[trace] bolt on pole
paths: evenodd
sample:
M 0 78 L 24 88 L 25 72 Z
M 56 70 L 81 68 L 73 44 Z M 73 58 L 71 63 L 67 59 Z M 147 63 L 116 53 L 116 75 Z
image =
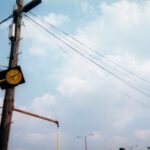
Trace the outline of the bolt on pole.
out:
M 12 115 L 14 106 L 14 102 L 15 88 L 13 87 L 14 88 L 10 88 L 6 89 L 5 94 L 3 105 L 2 115 L 0 127 L 0 150 L 7 150 L 8 146 L 9 136 L 12 119 Z M 16 0 L 16 6 L 14 11 L 13 12 L 13 22 L 15 25 L 15 34 L 14 38 L 11 39 L 11 48 L 9 60 L 9 64 L 8 68 L 12 68 L 17 66 L 18 60 L 19 45 L 20 41 L 21 23 L 22 16 L 23 0 Z

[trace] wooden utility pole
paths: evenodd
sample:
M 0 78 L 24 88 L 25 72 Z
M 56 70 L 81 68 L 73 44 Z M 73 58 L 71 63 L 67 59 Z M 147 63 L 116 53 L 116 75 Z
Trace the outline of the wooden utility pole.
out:
M 0 132 L 0 150 L 7 150 L 8 146 L 9 135 L 10 131 L 12 116 L 14 105 L 14 101 L 15 87 L 6 89 L 3 105 L 2 118 L 1 117 Z M 11 38 L 11 48 L 9 60 L 9 64 L 8 68 L 12 68 L 17 66 L 18 60 L 19 45 L 20 41 L 21 23 L 22 16 L 23 0 L 16 0 L 16 7 L 14 8 L 13 15 L 13 22 L 15 26 L 15 34 L 14 38 Z

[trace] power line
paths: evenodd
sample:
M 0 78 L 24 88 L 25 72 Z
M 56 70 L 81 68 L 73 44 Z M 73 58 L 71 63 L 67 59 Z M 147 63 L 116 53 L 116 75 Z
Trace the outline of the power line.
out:
M 0 25 L 8 20 L 14 16 L 12 15 L 10 15 L 10 16 L 0 22 Z
M 85 44 L 84 43 L 65 32 L 58 28 L 48 22 L 44 20 L 44 24 L 45 22 L 47 26 L 46 25 L 47 29 L 50 25 L 50 29 L 56 33 L 59 37 L 64 38 L 62 39 L 66 41 L 78 49 L 81 48 L 79 49 L 87 48 L 84 50 L 88 50 L 86 49 L 90 50 L 85 52 L 90 56 L 89 57 L 94 59 L 92 55 L 90 54 L 89 53 L 89 51 L 94 52 L 94 54 L 98 54 L 96 55 L 103 57 L 104 59 L 103 58 L 101 62 L 98 63 L 100 63 L 107 68 L 108 68 L 108 64 L 112 69 L 112 67 L 116 67 L 113 69 L 117 69 L 117 71 L 123 71 L 125 72 L 124 73 L 128 73 L 125 77 L 124 74 L 123 75 L 124 76 L 120 78 L 126 78 L 125 80 L 131 84 L 135 86 L 136 86 L 138 82 L 136 81 L 142 81 L 142 83 L 147 83 L 147 85 L 150 85 L 149 83 L 150 83 L 149 81 L 147 81 L 141 77 L 136 74 L 137 73 L 132 72 L 128 69 L 122 66 L 118 63 L 117 63 L 114 61 L 108 58 L 102 54 L 101 54 L 93 49 L 90 48 Z M 34 18 L 38 19 L 38 21 L 42 23 L 40 17 L 39 17 L 32 13 L 30 13 Z M 144 87 L 139 88 L 146 92 L 144 93 L 149 93 L 149 90 L 145 89 L 145 87 Z M 104 60 L 106 60 L 107 61 L 102 61 Z M 121 76 L 121 75 L 117 75 L 120 76 Z M 122 73 L 123 73 L 123 72 L 120 72 Z M 44 25 L 45 27 L 45 24 Z M 81 46 L 83 47 L 80 47 Z
M 35 58 L 36 63 L 38 66 L 39 75 L 41 76 L 40 80 L 41 79 L 46 92 L 49 93 L 49 89 L 47 85 L 47 83 L 44 77 L 44 72 L 43 74 L 42 68 L 40 64 L 40 60 L 39 62 L 38 57 L 35 56 L 34 58 Z M 54 117 L 58 120 L 57 114 L 54 106 L 51 101 L 50 99 L 50 105 L 54 115 Z M 30 45 L 32 43 L 29 39 Z M 27 29 L 26 32 L 27 33 L 28 33 Z
M 43 72 L 41 68 L 40 63 L 37 57 L 35 57 L 35 59 L 39 67 L 40 75 L 42 80 L 44 84 L 45 89 L 48 93 L 49 91 L 46 80 L 45 79 L 43 75 Z M 57 130 L 57 139 L 56 137 L 57 144 L 56 142 L 57 146 L 57 150 L 59 150 L 59 148 L 60 144 L 59 146 L 60 140 L 60 132 L 58 127 L 59 125 L 58 123 Z M 51 107 L 54 115 L 56 119 L 57 120 L 58 120 L 58 116 L 57 116 L 55 108 L 51 101 L 50 99 L 50 101 Z M 28 31 L 27 32 L 28 34 Z
M 60 41 L 67 46 L 77 53 L 81 56 L 89 61 L 93 64 L 97 66 L 99 68 L 111 75 L 118 79 L 122 82 L 124 83 L 133 89 L 139 92 L 148 97 L 150 97 L 150 95 L 148 94 L 144 91 L 129 83 L 125 80 L 123 79 L 118 75 L 109 70 L 95 61 L 88 57 L 84 54 L 79 51 L 70 45 L 59 37 L 53 33 L 49 31 L 49 30 L 44 27 L 39 23 L 31 18 L 25 14 L 25 16 L 35 24 L 39 26 L 41 28 L 46 32 L 48 33 L 52 36 L 59 41 Z
M 75 62 L 77 63 L 85 69 L 86 68 L 89 72 L 93 74 L 97 77 L 99 78 L 99 77 L 103 80 L 105 80 L 105 81 L 110 87 L 126 97 L 127 97 L 132 100 L 136 103 L 144 107 L 149 108 L 150 108 L 150 106 L 145 103 L 144 103 L 139 100 L 138 100 L 135 98 L 122 91 L 113 85 L 109 82 L 107 80 L 108 79 L 106 79 L 93 71 L 90 67 L 89 69 L 90 66 L 88 66 L 82 63 L 79 63 L 82 61 L 78 62 L 80 61 L 75 61 L 76 60 L 77 60 L 76 56 L 75 58 L 74 55 L 68 54 L 66 50 L 58 44 L 55 42 L 55 43 L 59 49 L 61 49 L 66 55 L 74 57 L 74 61 Z M 40 26 L 36 26 L 37 28 L 41 30 L 42 29 L 38 27 Z M 26 20 L 29 21 L 30 23 L 34 23 L 30 21 L 30 20 Z M 51 41 L 51 40 L 49 37 L 48 39 Z
M 126 97 L 127 97 L 132 100 L 138 104 L 143 106 L 147 108 L 150 108 L 150 106 L 140 101 L 133 97 L 122 91 L 116 87 L 114 86 L 105 79 L 104 77 L 100 76 L 98 75 L 100 74 L 96 74 L 91 68 L 88 68 L 90 67 L 86 65 L 82 63 L 83 64 L 79 63 L 78 61 L 73 61 L 77 63 L 78 62 L 78 64 L 84 68 L 85 69 L 86 68 L 89 72 L 94 74 L 94 75 L 103 79 L 103 81 L 104 79 L 106 83 L 107 81 L 107 85 L 108 83 L 110 87 L 117 91 L 121 94 L 125 96 Z M 60 45 L 56 44 L 59 48 L 60 49 L 67 55 L 69 55 Z M 74 59 L 78 60 L 74 57 L 73 55 Z
M 144 82 L 150 85 L 150 81 L 148 81 L 138 75 L 124 67 L 110 59 L 105 56 L 99 52 L 98 52 L 95 50 L 87 46 L 86 44 L 70 35 L 62 30 L 58 28 L 50 23 L 45 21 L 45 23 L 46 23 L 52 28 L 56 31 L 57 31 L 72 39 L 73 40 L 86 48 L 90 51 L 94 52 L 94 53 L 103 58 L 107 61 L 111 63 L 119 68 L 124 71 L 137 78 L 138 79 L 139 79 Z M 40 18 L 31 12 L 30 13 L 31 15 L 39 19 L 40 19 Z
M 112 60 L 108 58 L 102 54 L 98 52 L 93 49 L 90 48 L 85 44 L 72 36 L 71 36 L 67 33 L 56 27 L 48 22 L 44 20 L 44 23 L 47 23 L 45 24 L 49 26 L 45 26 L 48 28 L 50 25 L 50 29 L 56 33 L 56 34 L 60 34 L 58 36 L 62 38 L 64 38 L 62 39 L 68 42 L 72 44 L 70 45 L 75 45 L 76 47 L 76 49 L 86 48 L 87 49 L 95 54 L 104 58 L 103 60 L 107 60 L 103 62 L 104 61 L 98 62 L 100 63 L 104 66 L 108 68 L 108 64 L 111 67 L 116 67 L 113 69 L 120 69 L 118 70 L 117 71 L 121 70 L 119 71 L 124 71 L 124 72 L 129 73 L 125 76 L 120 78 L 126 78 L 125 80 L 136 87 L 136 86 L 138 82 L 136 81 L 142 81 L 142 83 L 147 83 L 147 85 L 150 85 L 150 82 L 148 81 L 147 81 L 135 73 L 124 67 Z M 33 17 L 37 19 L 41 22 L 41 21 L 40 17 L 37 16 L 32 13 L 30 13 Z M 148 90 L 143 87 L 139 88 L 146 92 L 144 93 L 149 93 L 149 90 Z M 87 50 L 86 52 L 88 56 L 92 58 L 93 57 L 90 53 L 89 55 Z M 81 47 L 78 46 L 83 46 Z M 124 73 L 122 72 L 120 72 L 122 73 Z M 118 76 L 120 76 L 119 74 Z

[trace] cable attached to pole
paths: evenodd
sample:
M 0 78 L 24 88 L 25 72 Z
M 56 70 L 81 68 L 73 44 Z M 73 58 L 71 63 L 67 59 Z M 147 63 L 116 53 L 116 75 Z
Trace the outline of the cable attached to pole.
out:
M 91 58 L 87 56 L 83 53 L 78 50 L 68 43 L 63 39 L 57 35 L 53 33 L 46 28 L 44 27 L 38 22 L 34 20 L 30 17 L 28 15 L 24 14 L 25 17 L 31 21 L 36 25 L 40 27 L 43 30 L 49 34 L 55 39 L 59 41 L 63 44 L 65 45 L 74 51 L 87 60 L 102 70 L 107 73 L 121 81 L 121 82 L 125 84 L 136 91 L 137 91 L 142 94 L 149 98 L 150 98 L 150 94 L 145 92 L 145 91 L 140 88 L 139 88 L 128 82 L 120 76 L 107 68 L 104 66 L 100 64 Z
M 10 16 L 0 22 L 0 25 L 8 20 L 14 16 L 12 15 L 10 15 Z
M 53 31 L 54 31 L 64 34 L 62 35 L 68 37 L 77 43 L 81 45 L 90 51 L 93 52 L 99 56 L 103 58 L 108 62 L 109 62 L 122 70 L 137 78 L 137 79 L 141 79 L 140 80 L 145 82 L 145 83 L 150 85 L 150 81 L 146 80 L 142 77 L 131 71 L 123 66 L 122 66 L 118 63 L 117 63 L 114 61 L 108 58 L 103 54 L 91 48 L 81 41 L 79 40 L 67 33 L 57 27 L 53 25 L 49 22 L 45 21 L 45 23 L 51 27 Z M 40 20 L 40 18 L 36 15 L 34 13 L 30 12 L 31 15 L 36 18 Z

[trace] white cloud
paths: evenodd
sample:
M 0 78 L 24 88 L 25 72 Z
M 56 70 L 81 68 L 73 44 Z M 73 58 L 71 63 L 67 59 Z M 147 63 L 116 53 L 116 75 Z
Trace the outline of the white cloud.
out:
M 148 139 L 146 140 L 150 139 L 150 130 L 142 129 L 138 130 L 137 130 L 135 134 L 135 136 L 141 140 L 145 140 Z
M 150 32 L 149 27 L 150 19 L 144 16 L 149 16 L 149 11 L 146 10 L 149 8 L 150 3 L 148 0 L 146 4 L 141 5 L 138 3 L 127 1 L 118 1 L 116 2 L 111 4 L 103 3 L 100 5 L 101 11 L 101 15 L 97 16 L 97 18 L 93 21 L 89 22 L 86 26 L 81 26 L 83 27 L 78 30 L 78 38 L 88 45 L 98 50 L 107 55 L 109 54 L 114 55 L 119 55 L 129 53 L 133 55 L 135 55 L 139 57 L 143 56 L 147 57 L 146 53 L 149 53 L 148 48 L 149 50 L 149 48 L 148 33 Z
M 87 14 L 88 12 L 88 14 L 93 12 L 94 9 L 92 5 L 87 1 L 83 1 L 83 3 L 81 0 L 81 8 L 83 11 L 83 12 Z
M 55 97 L 48 94 L 46 94 L 40 97 L 35 98 L 32 103 L 31 106 L 27 107 L 26 109 L 27 109 L 35 113 L 38 113 L 45 116 L 49 116 L 49 118 L 52 114 L 53 112 L 54 114 L 53 109 L 53 105 L 55 105 L 55 99 L 56 101 Z
M 122 144 L 126 141 L 125 137 L 124 137 L 117 135 L 112 137 L 114 142 L 117 143 L 122 143 Z
M 135 116 L 134 112 L 131 112 L 123 110 L 124 111 L 119 110 L 119 111 L 116 115 L 116 121 L 114 121 L 114 126 L 119 129 L 123 129 L 124 128 L 130 123 L 134 120 L 134 116 Z
M 56 134 L 57 136 L 56 129 L 56 124 L 48 122 L 44 120 L 40 119 L 30 116 L 26 115 L 16 112 L 14 112 L 13 115 L 13 123 L 11 128 L 12 128 L 10 136 L 10 140 L 9 145 L 10 146 L 12 150 L 19 149 L 26 149 L 30 150 L 35 149 L 39 150 L 43 148 L 46 150 L 47 149 L 49 149 L 49 147 L 54 148 L 52 149 L 56 148 Z M 56 120 L 55 115 L 53 109 L 54 104 L 55 106 L 55 97 L 48 94 L 45 94 L 40 97 L 35 98 L 29 106 L 18 106 L 20 110 L 21 109 L 38 115 L 45 117 L 55 120 Z M 22 139 L 21 142 L 17 143 L 15 142 L 20 140 L 20 138 Z M 53 144 L 48 144 L 51 143 Z
M 33 45 L 35 46 L 30 49 L 31 54 L 41 56 L 45 57 L 43 56 L 45 56 L 45 52 L 42 46 L 41 48 L 39 45 Z
M 99 141 L 99 140 L 103 139 L 103 135 L 104 133 L 96 131 L 91 133 L 94 135 L 91 136 L 91 140 L 95 141 L 95 140 Z
M 55 26 L 59 26 L 64 24 L 69 21 L 69 20 L 68 16 L 66 16 L 62 14 L 57 14 L 59 15 L 53 13 L 49 14 L 49 15 L 44 17 L 44 19 L 45 21 L 50 23 Z M 41 18 L 43 18 L 42 16 Z
M 141 20 L 143 16 L 142 15 L 142 11 L 138 4 L 133 2 L 128 2 L 130 1 L 122 0 L 124 1 L 117 2 L 111 5 L 109 5 L 105 3 L 104 3 L 100 6 L 102 11 L 103 16 L 107 22 L 108 20 L 112 25 L 112 23 L 116 25 L 120 28 L 124 29 L 128 29 L 133 27 L 138 24 L 141 24 L 140 20 Z
M 50 76 L 57 76 L 57 85 L 51 85 L 47 83 L 49 87 L 54 89 L 55 96 L 45 94 L 32 100 L 31 104 L 27 107 L 22 107 L 25 109 L 41 115 L 45 115 L 49 117 L 53 116 L 52 107 L 51 105 L 55 105 L 60 115 L 60 120 L 62 124 L 64 146 L 67 144 L 71 145 L 74 140 L 71 141 L 70 137 L 76 137 L 78 132 L 83 135 L 91 130 L 97 131 L 93 137 L 93 142 L 100 140 L 109 139 L 109 141 L 114 141 L 113 145 L 128 143 L 132 140 L 131 134 L 132 136 L 131 128 L 137 128 L 138 124 L 136 117 L 140 116 L 139 122 L 146 118 L 144 109 L 131 102 L 125 97 L 111 88 L 103 79 L 104 77 L 110 83 L 124 92 L 136 98 L 138 98 L 143 102 L 148 101 L 145 97 L 140 96 L 133 90 L 126 86 L 116 79 L 114 79 L 86 61 L 78 55 L 72 53 L 74 56 L 66 60 L 61 61 L 62 57 L 60 59 L 61 64 L 56 68 L 57 72 L 50 72 Z M 150 74 L 150 61 L 141 58 L 141 57 L 145 58 L 149 56 L 147 51 L 149 48 L 149 25 L 150 20 L 149 15 L 149 1 L 145 4 L 141 6 L 137 3 L 128 1 L 117 1 L 110 4 L 104 3 L 100 6 L 101 12 L 96 18 L 96 19 L 78 29 L 76 37 L 88 45 L 105 54 L 109 58 L 121 65 L 139 74 L 148 79 Z M 41 33 L 31 27 L 29 30 L 30 35 L 30 39 L 34 41 L 31 52 L 45 58 L 45 62 L 49 63 L 49 59 L 46 57 L 45 53 L 49 46 L 49 40 L 42 35 Z M 22 120 L 19 123 L 20 118 L 16 118 L 16 122 L 25 129 L 27 124 L 31 122 L 31 133 L 27 133 L 25 137 L 32 137 L 32 139 L 28 138 L 23 139 L 28 142 L 35 138 L 33 142 L 37 141 L 37 148 L 39 144 L 38 141 L 47 139 L 47 135 L 42 137 L 37 128 L 35 127 L 38 123 L 28 119 L 24 124 Z M 68 17 L 61 14 L 58 15 L 54 14 L 50 14 L 43 18 L 51 22 L 52 24 L 60 26 L 69 21 Z M 118 74 L 128 80 L 132 81 L 128 74 L 121 71 L 112 66 L 112 64 L 105 61 L 97 56 L 97 62 L 101 62 L 107 68 Z M 139 130 L 134 134 L 140 139 L 149 139 L 150 131 L 145 129 Z M 84 66 L 80 68 L 77 62 L 80 64 L 80 60 L 88 67 L 92 69 L 93 74 L 88 72 Z M 87 49 L 79 47 L 77 48 L 82 52 L 87 54 Z M 87 4 L 85 8 L 85 11 L 93 9 Z M 102 143 L 98 142 L 99 146 L 106 145 L 105 141 Z M 134 82 L 141 88 L 142 84 Z M 78 61 L 73 62 L 74 57 L 76 57 Z M 90 52 L 89 54 L 94 58 L 96 57 Z M 51 69 L 50 65 L 47 69 Z M 24 135 L 24 131 L 20 134 Z M 99 131 L 103 131 L 102 135 Z M 65 149 L 69 149 L 66 145 Z M 58 51 L 56 51 L 58 57 Z M 121 136 L 125 134 L 127 136 Z M 43 131 L 43 126 L 41 128 Z
M 74 77 L 70 77 L 66 78 L 62 79 L 62 80 L 58 88 L 58 90 L 62 95 L 71 97 L 77 95 L 89 93 L 93 92 L 94 88 L 94 84 L 93 86 L 92 83 L 89 83 L 91 82 L 80 78 Z
M 24 23 L 25 21 L 25 27 L 23 29 L 23 37 L 29 41 L 30 45 L 30 50 L 31 54 L 46 57 L 48 52 L 50 48 L 51 46 L 51 49 L 55 49 L 56 47 L 54 43 L 58 40 L 54 39 L 55 38 L 43 30 L 39 27 L 37 27 L 32 21 L 32 23 L 26 20 L 25 18 Z M 50 29 L 48 23 L 55 25 L 53 26 L 58 26 L 63 25 L 69 20 L 68 16 L 66 16 L 62 14 L 58 14 L 50 13 L 49 15 L 45 16 L 38 16 L 38 18 L 34 18 L 33 16 L 33 19 L 41 25 L 48 30 Z M 52 33 L 51 29 L 50 32 Z

